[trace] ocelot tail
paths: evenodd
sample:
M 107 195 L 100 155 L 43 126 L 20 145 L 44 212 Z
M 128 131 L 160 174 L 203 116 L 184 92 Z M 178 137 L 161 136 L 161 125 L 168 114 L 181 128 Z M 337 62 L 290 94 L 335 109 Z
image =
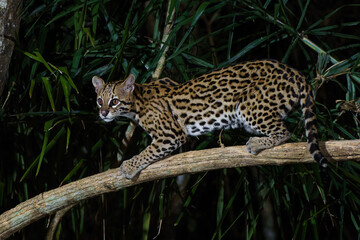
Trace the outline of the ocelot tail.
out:
M 244 62 L 207 73 L 182 84 L 178 84 L 167 77 L 147 84 L 135 84 L 135 76 L 130 74 L 126 80 L 110 83 L 106 83 L 100 78 L 96 76 L 91 79 L 97 94 L 97 104 L 99 108 L 99 117 L 108 123 L 118 117 L 127 117 L 142 127 L 152 137 L 152 143 L 138 155 L 123 162 L 120 168 L 121 173 L 127 178 L 133 178 L 142 170 L 154 162 L 164 158 L 185 143 L 188 136 L 198 136 L 218 129 L 241 128 L 260 136 L 250 138 L 246 144 L 248 152 L 256 154 L 263 150 L 281 144 L 290 138 L 290 134 L 286 128 L 283 120 L 292 109 L 299 104 L 304 115 L 305 129 L 308 140 L 308 147 L 314 159 L 323 167 L 327 167 L 327 161 L 319 150 L 317 139 L 316 117 L 314 109 L 314 102 L 310 86 L 306 82 L 305 77 L 296 70 L 275 60 L 258 60 Z

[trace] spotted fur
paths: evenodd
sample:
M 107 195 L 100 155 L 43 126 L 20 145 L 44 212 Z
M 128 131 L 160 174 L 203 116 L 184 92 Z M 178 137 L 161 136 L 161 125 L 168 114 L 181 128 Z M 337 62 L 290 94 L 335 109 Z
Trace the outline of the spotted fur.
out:
M 132 178 L 142 170 L 152 163 L 165 157 L 186 142 L 186 136 L 198 136 L 218 129 L 243 128 L 250 132 L 261 136 L 251 137 L 247 143 L 247 149 L 251 154 L 256 154 L 262 150 L 281 144 L 290 138 L 290 134 L 286 128 L 283 120 L 294 107 L 300 104 L 305 120 L 305 129 L 308 140 L 309 149 L 313 157 L 321 166 L 326 167 L 327 161 L 320 152 L 317 139 L 316 116 L 314 110 L 314 102 L 310 87 L 306 82 L 304 76 L 294 69 L 274 60 L 260 60 L 241 63 L 228 67 L 219 69 L 200 76 L 180 85 L 168 78 L 162 79 L 149 84 L 135 84 L 135 78 L 132 74 L 125 80 L 107 84 L 99 77 L 93 77 L 93 84 L 98 95 L 99 116 L 105 121 L 109 122 L 120 116 L 127 117 L 140 125 L 153 139 L 152 143 L 138 155 L 122 163 L 121 171 L 126 178 Z

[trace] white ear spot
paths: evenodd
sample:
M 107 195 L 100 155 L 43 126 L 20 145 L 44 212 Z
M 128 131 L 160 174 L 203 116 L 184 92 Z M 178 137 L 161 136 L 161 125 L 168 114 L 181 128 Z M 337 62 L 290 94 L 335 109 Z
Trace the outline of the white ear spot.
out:
M 104 80 L 97 76 L 94 76 L 92 79 L 92 83 L 95 89 L 95 92 L 98 93 L 105 83 L 104 84 Z

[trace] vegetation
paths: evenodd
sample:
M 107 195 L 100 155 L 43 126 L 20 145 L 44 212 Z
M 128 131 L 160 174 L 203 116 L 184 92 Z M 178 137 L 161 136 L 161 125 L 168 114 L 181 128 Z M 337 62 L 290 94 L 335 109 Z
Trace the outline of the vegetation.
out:
M 0 127 L 1 158 L 0 165 L 0 213 L 29 198 L 60 185 L 118 166 L 117 154 L 126 159 L 140 152 L 151 140 L 141 129 L 137 129 L 126 151 L 119 151 L 129 122 L 125 119 L 108 124 L 98 120 L 94 90 L 91 84 L 91 76 L 98 75 L 109 81 L 125 78 L 130 72 L 135 74 L 139 83 L 148 82 L 164 50 L 161 46 L 162 32 L 167 21 L 168 1 L 160 0 L 139 1 L 91 0 L 24 0 L 23 5 L 22 21 L 9 73 L 8 83 L 1 98 Z M 183 176 L 144 184 L 83 202 L 69 211 L 64 217 L 56 232 L 56 238 L 63 239 L 117 239 L 264 239 L 360 239 L 360 177 L 360 164 L 353 162 L 346 162 L 329 169 L 329 189 L 325 194 L 321 187 L 317 164 L 226 169 L 189 176 Z M 250 59 L 274 58 L 295 67 L 303 72 L 315 88 L 318 111 L 318 122 L 321 140 L 360 139 L 359 110 L 342 107 L 359 102 L 360 76 L 359 71 L 360 53 L 360 4 L 345 4 L 340 1 L 231 0 L 191 1 L 170 0 L 170 10 L 175 9 L 175 21 L 165 45 L 170 46 L 162 76 L 168 76 L 180 83 L 215 68 Z M 45 236 L 48 219 L 42 219 L 13 236 L 14 239 L 38 239 Z M 286 121 L 293 134 L 292 141 L 305 141 L 301 112 L 294 112 Z M 194 139 L 179 151 L 218 146 L 218 132 Z M 227 131 L 222 134 L 225 145 L 243 145 L 249 136 L 242 131 Z

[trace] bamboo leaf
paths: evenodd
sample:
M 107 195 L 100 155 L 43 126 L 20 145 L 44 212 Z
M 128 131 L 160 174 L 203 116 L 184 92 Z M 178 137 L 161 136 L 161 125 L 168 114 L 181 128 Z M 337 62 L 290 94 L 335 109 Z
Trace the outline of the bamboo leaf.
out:
M 64 184 L 62 183 L 69 181 L 76 173 L 79 169 L 83 166 L 85 159 L 81 159 L 74 167 L 65 177 L 62 181 L 61 180 L 60 186 Z
M 66 143 L 66 152 L 68 152 L 68 150 L 70 142 L 70 138 L 71 132 L 70 128 L 67 128 L 67 132 Z
M 68 68 L 66 67 L 59 67 L 58 69 L 60 70 L 58 71 L 62 73 L 60 74 L 65 74 L 65 77 L 66 79 L 69 83 L 73 89 L 75 89 L 76 92 L 79 93 L 79 91 L 76 86 L 70 75 L 68 71 Z
M 52 149 L 57 142 L 57 141 L 64 133 L 65 129 L 63 128 L 60 129 L 60 130 L 51 141 L 47 144 L 44 155 L 51 149 Z M 36 164 L 37 163 L 39 162 L 40 156 L 39 154 L 26 170 L 25 172 L 20 179 L 20 182 L 22 182 L 27 176 Z
M 185 41 L 186 40 L 193 29 L 195 25 L 199 19 L 202 15 L 206 8 L 210 3 L 211 2 L 203 2 L 199 7 L 196 12 L 192 18 L 190 26 L 186 33 L 184 35 L 182 39 L 175 50 L 176 53 L 181 47 Z
M 41 53 L 37 50 L 34 51 L 34 52 L 37 57 L 38 61 L 42 63 L 51 73 L 55 75 L 52 69 L 47 61 L 42 57 Z
M 31 79 L 30 82 L 29 97 L 32 98 L 33 92 L 35 85 L 35 79 Z
M 55 106 L 52 94 L 52 88 L 50 84 L 49 79 L 48 77 L 42 77 L 44 87 L 45 87 L 48 97 L 51 107 L 53 111 L 54 113 L 55 111 Z
M 62 87 L 64 95 L 67 108 L 67 110 L 70 112 L 71 111 L 70 106 L 70 93 L 69 89 L 68 82 L 64 76 L 60 75 L 60 80 Z
M 266 41 L 267 41 L 278 34 L 279 34 L 279 32 L 275 32 L 265 37 L 259 38 L 253 41 L 240 50 L 237 54 L 228 60 L 223 63 L 219 64 L 219 67 L 223 67 L 228 65 L 236 61 L 241 57 L 258 46 Z
M 43 159 L 46 151 L 47 146 L 50 133 L 50 128 L 51 128 L 54 121 L 54 119 L 52 119 L 50 120 L 45 122 L 44 127 L 44 136 L 42 148 L 39 158 L 38 165 L 36 173 L 36 177 L 37 176 L 40 170 L 40 168 L 42 164 Z
M 95 42 L 92 35 L 90 31 L 90 28 L 88 28 L 84 27 L 83 30 L 85 32 L 89 39 L 93 47 L 95 47 Z
M 297 32 L 300 28 L 306 15 L 307 11 L 310 1 L 311 0 L 307 0 L 305 6 L 303 10 L 302 8 L 302 13 L 297 26 L 296 29 Z

